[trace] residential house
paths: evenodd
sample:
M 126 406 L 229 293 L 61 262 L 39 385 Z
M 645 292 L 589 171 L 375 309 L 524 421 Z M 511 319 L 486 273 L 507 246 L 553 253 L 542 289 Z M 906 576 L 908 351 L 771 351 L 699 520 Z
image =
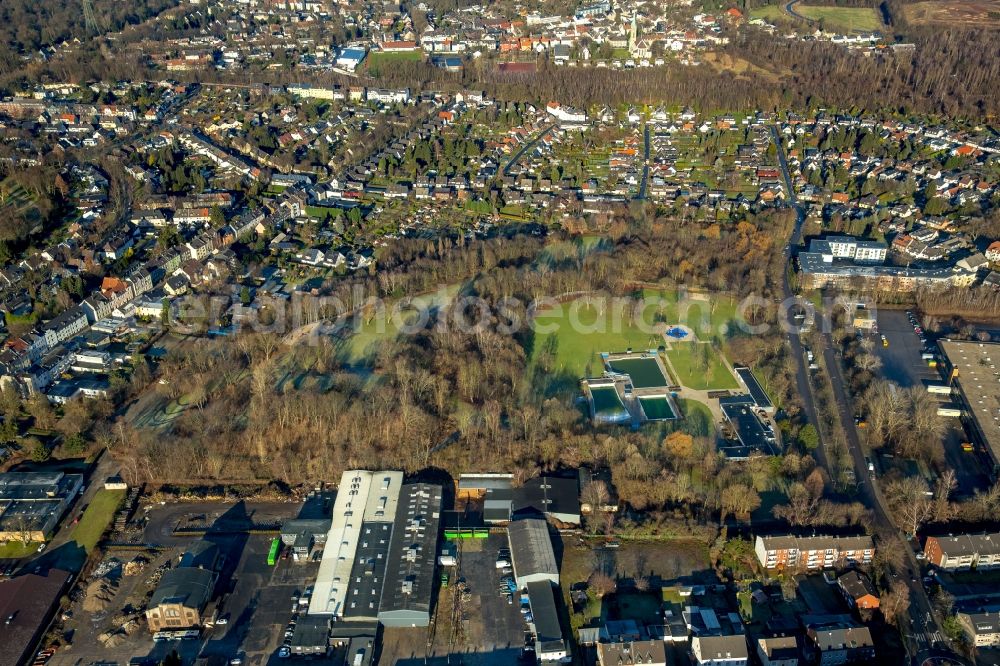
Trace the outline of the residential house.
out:
M 807 634 L 819 654 L 819 666 L 835 666 L 847 663 L 869 661 L 875 658 L 875 651 L 873 641 L 868 627 L 844 626 L 825 628 L 809 628 Z
M 798 640 L 793 636 L 780 636 L 767 638 L 758 638 L 756 646 L 758 658 L 763 666 L 798 666 L 799 660 L 799 651 Z
M 132 288 L 133 298 L 152 290 L 153 286 L 153 280 L 149 271 L 145 267 L 141 267 L 136 270 L 131 272 L 125 280 Z
M 214 240 L 211 234 L 201 234 L 185 244 L 191 258 L 199 261 L 208 257 L 214 249 Z
M 745 634 L 729 635 L 694 636 L 691 641 L 691 647 L 696 663 L 702 666 L 744 666 L 748 664 L 749 656 Z
M 172 276 L 166 280 L 163 286 L 164 292 L 168 295 L 174 297 L 187 293 L 190 288 L 190 281 L 186 275 L 178 274 Z
M 988 261 L 995 263 L 1000 263 L 1000 241 L 993 241 L 988 247 L 985 253 L 985 256 Z
M 958 621 L 971 643 L 977 647 L 995 647 L 1000 646 L 1000 612 L 993 611 L 991 612 L 979 612 L 969 613 L 961 612 L 956 615 Z
M 86 312 L 79 306 L 72 306 L 41 326 L 41 329 L 49 348 L 53 348 L 85 330 L 88 322 Z
M 837 580 L 837 585 L 850 605 L 854 608 L 868 610 L 879 608 L 880 600 L 878 594 L 868 577 L 862 573 L 852 570 L 840 576 Z

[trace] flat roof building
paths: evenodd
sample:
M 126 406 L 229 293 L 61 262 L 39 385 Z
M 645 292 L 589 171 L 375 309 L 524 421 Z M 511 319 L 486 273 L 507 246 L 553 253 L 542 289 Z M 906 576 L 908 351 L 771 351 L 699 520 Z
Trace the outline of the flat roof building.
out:
M 534 517 L 513 521 L 508 527 L 508 534 L 515 580 L 519 589 L 524 589 L 529 582 L 546 581 L 559 585 L 559 574 L 551 539 L 546 521 Z
M 634 641 L 605 643 L 598 643 L 598 665 L 603 666 L 631 666 L 635 665 L 656 666 L 666 666 L 667 662 L 664 640 L 651 639 Z
M 373 618 L 377 616 L 385 563 L 403 477 L 402 472 L 374 472 L 363 470 L 351 470 L 343 473 L 333 509 L 331 524 L 309 609 L 310 615 L 325 614 L 340 617 Z
M 746 636 L 741 634 L 721 635 L 693 636 L 691 642 L 691 648 L 697 664 L 707 666 L 744 666 L 748 663 L 749 655 Z
M 770 426 L 766 426 L 755 412 L 756 406 L 753 397 L 749 395 L 740 395 L 721 398 L 719 402 L 726 419 L 731 425 L 739 442 L 739 446 L 725 446 L 720 449 L 727 457 L 738 460 L 748 458 L 752 452 L 758 451 L 773 455 L 777 454 L 777 447 L 776 438 Z
M 806 289 L 820 289 L 828 287 L 855 288 L 874 288 L 900 292 L 909 292 L 920 286 L 943 286 L 965 284 L 968 280 L 969 273 L 953 267 L 927 268 L 919 268 L 884 265 L 856 264 L 848 260 L 839 259 L 831 255 L 813 252 L 805 252 L 798 255 L 802 287 Z
M 0 541 L 19 540 L 26 534 L 34 541 L 43 541 L 54 529 L 61 517 L 77 495 L 84 479 L 80 474 L 22 472 L 0 473 Z
M 580 510 L 580 493 L 578 477 L 566 478 L 543 476 L 528 480 L 520 487 L 513 490 L 512 509 L 514 517 L 533 514 L 543 515 L 561 523 L 579 525 L 581 521 Z
M 543 663 L 557 661 L 569 656 L 568 648 L 561 629 L 554 591 L 553 584 L 545 579 L 527 583 L 527 588 L 535 638 L 535 650 L 536 658 Z
M 774 412 L 774 407 L 766 393 L 759 383 L 749 367 L 736 367 L 734 369 L 740 381 L 753 399 L 756 406 L 768 412 Z
M 29 663 L 36 647 L 55 613 L 60 599 L 70 578 L 69 572 L 51 568 L 45 576 L 29 574 L 0 582 L 0 666 L 18 666 Z
M 942 340 L 938 344 L 944 356 L 951 384 L 956 389 L 963 407 L 963 421 L 985 449 L 992 463 L 994 477 L 1000 469 L 1000 369 L 1000 343 Z
M 386 627 L 424 627 L 430 624 L 432 598 L 435 584 L 434 575 L 442 501 L 442 488 L 436 485 L 418 483 L 403 485 L 394 524 L 378 620 Z
M 294 629 L 289 648 L 291 653 L 297 655 L 327 655 L 330 650 L 330 617 L 323 615 L 307 615 L 299 620 Z

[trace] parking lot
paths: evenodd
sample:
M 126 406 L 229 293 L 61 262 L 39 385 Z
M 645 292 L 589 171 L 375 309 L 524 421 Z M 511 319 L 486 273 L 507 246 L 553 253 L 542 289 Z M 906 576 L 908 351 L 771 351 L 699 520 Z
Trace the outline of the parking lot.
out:
M 882 362 L 882 376 L 905 388 L 918 385 L 924 385 L 925 381 L 941 382 L 942 378 L 936 369 L 928 367 L 927 362 L 921 358 L 923 351 L 923 345 L 915 332 L 904 311 L 880 310 L 877 319 L 879 334 L 884 335 L 889 343 L 888 347 L 882 346 L 880 340 L 876 344 L 875 350 Z M 928 339 L 929 343 L 933 345 L 933 341 Z
M 878 342 L 875 349 L 883 364 L 881 375 L 905 388 L 913 386 L 924 386 L 926 382 L 943 383 L 944 379 L 938 369 L 929 367 L 926 361 L 922 359 L 923 345 L 904 311 L 883 310 L 878 313 L 879 334 L 885 335 L 889 345 L 885 348 Z M 955 498 L 970 496 L 977 490 L 989 487 L 990 480 L 979 460 L 979 453 L 962 451 L 961 444 L 968 439 L 958 418 L 946 418 L 947 430 L 942 440 L 945 457 L 945 465 L 955 471 L 957 484 Z M 933 339 L 928 338 L 929 345 L 936 348 Z M 943 402 L 947 402 L 947 396 L 941 396 Z
M 380 665 L 448 664 L 448 655 L 461 655 L 462 662 L 468 666 L 510 666 L 518 663 L 526 628 L 515 597 L 511 605 L 499 591 L 501 573 L 495 565 L 498 551 L 508 546 L 506 534 L 491 534 L 488 539 L 466 539 L 455 542 L 461 545 L 460 568 L 448 567 L 442 570 L 449 572 L 449 586 L 438 593 L 434 625 L 431 629 L 385 629 Z M 463 595 L 460 581 L 464 578 L 467 593 Z
M 159 663 L 175 649 L 186 664 L 201 657 L 221 664 L 237 656 L 250 666 L 274 663 L 286 626 L 292 615 L 292 594 L 299 594 L 315 581 L 318 562 L 298 563 L 288 559 L 280 559 L 276 566 L 267 566 L 267 555 L 273 535 L 232 532 L 227 527 L 255 514 L 277 519 L 283 513 L 289 518 L 299 509 L 299 504 L 268 505 L 267 509 L 232 503 L 175 504 L 150 508 L 146 535 L 148 542 L 169 542 L 157 553 L 148 551 L 143 555 L 151 559 L 139 575 L 120 578 L 105 608 L 98 610 L 84 608 L 83 598 L 73 605 L 73 616 L 64 625 L 72 632 L 73 644 L 56 652 L 51 662 L 55 666 L 75 666 L 100 662 L 126 664 L 134 657 L 145 658 L 151 663 Z M 151 573 L 167 560 L 176 563 L 183 552 L 200 535 L 179 535 L 172 532 L 172 526 L 203 515 L 212 516 L 213 520 L 206 520 L 208 531 L 203 538 L 217 544 L 224 558 L 214 601 L 218 606 L 218 616 L 227 618 L 225 622 L 204 630 L 198 640 L 153 641 L 142 614 L 147 597 L 156 585 Z M 138 628 L 127 636 L 119 636 L 114 645 L 106 645 L 97 638 L 113 626 L 114 620 L 127 606 L 135 610 L 127 614 L 140 620 Z M 125 562 L 137 552 L 111 553 Z

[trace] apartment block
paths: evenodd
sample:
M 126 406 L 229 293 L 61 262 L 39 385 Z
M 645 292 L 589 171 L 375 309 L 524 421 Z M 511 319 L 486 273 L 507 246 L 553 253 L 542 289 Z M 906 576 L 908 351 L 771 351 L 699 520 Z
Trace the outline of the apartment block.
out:
M 768 569 L 818 569 L 855 564 L 869 564 L 873 559 L 875 548 L 872 539 L 867 536 L 854 536 L 844 537 L 822 536 L 799 537 L 795 536 L 758 536 L 755 543 L 755 552 L 761 564 Z
M 941 537 L 927 537 L 924 550 L 929 562 L 940 568 L 948 570 L 988 569 L 1000 567 L 1000 533 L 973 535 L 961 535 Z

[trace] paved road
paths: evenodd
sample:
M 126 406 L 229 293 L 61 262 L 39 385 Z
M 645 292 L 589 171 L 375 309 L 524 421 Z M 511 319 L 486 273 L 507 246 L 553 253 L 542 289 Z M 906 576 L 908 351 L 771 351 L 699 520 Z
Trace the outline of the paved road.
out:
M 834 341 L 829 333 L 824 332 L 822 353 L 831 380 L 834 396 L 858 483 L 859 498 L 872 510 L 875 530 L 885 544 L 885 538 L 900 535 L 885 511 L 885 502 L 877 483 L 869 476 L 864 454 L 855 424 L 849 395 Z M 893 573 L 908 585 L 910 592 L 909 624 L 901 630 L 910 658 L 942 638 L 941 633 L 931 614 L 931 605 L 921 581 L 921 571 L 912 549 L 908 547 L 904 564 L 901 570 Z M 799 243 L 805 210 L 798 202 L 792 186 L 783 147 L 779 139 L 777 125 L 770 128 L 776 145 L 779 164 L 787 188 L 788 202 L 797 210 L 797 220 L 789 243 L 793 246 Z M 817 424 L 814 403 L 805 368 L 805 360 L 796 334 L 790 332 L 788 339 L 797 363 L 796 382 L 810 421 Z M 830 470 L 824 454 L 822 440 L 817 452 L 821 464 Z M 786 273 L 783 286 L 786 299 L 793 296 Z
M 644 127 L 644 152 L 643 171 L 639 190 L 636 199 L 640 201 L 645 200 L 647 191 L 649 170 L 650 150 L 650 129 L 647 123 Z
M 815 424 L 819 422 L 810 384 L 804 350 L 797 333 L 790 331 L 785 336 L 796 365 L 795 377 L 797 390 L 802 399 L 804 409 L 809 422 Z M 796 222 L 788 242 L 784 250 L 785 259 L 790 261 L 792 249 L 801 242 L 802 226 L 805 219 L 805 209 L 799 205 L 792 185 L 785 155 L 776 126 L 771 126 L 772 140 L 776 143 L 779 166 L 784 180 L 788 201 L 796 211 Z M 791 287 L 788 271 L 783 275 L 782 292 L 786 302 L 796 296 Z M 814 453 L 822 466 L 829 469 L 824 446 L 820 434 L 820 445 Z
M 833 340 L 829 334 L 824 334 L 824 357 L 831 381 L 841 423 L 845 433 L 862 501 L 872 510 L 875 530 L 885 544 L 885 538 L 900 534 L 887 515 L 885 508 L 885 501 L 878 483 L 869 475 L 863 449 L 854 421 L 850 396 Z M 940 638 L 940 631 L 931 615 L 931 604 L 921 581 L 922 573 L 912 548 L 907 547 L 905 560 L 901 570 L 895 572 L 910 589 L 909 630 L 902 632 L 907 645 L 908 654 L 913 655 L 931 645 L 934 638 Z
M 503 170 L 503 176 L 509 176 L 511 167 L 517 164 L 523 155 L 534 146 L 549 132 L 557 125 L 553 123 L 547 126 L 528 141 L 514 154 Z
M 807 23 L 813 23 L 813 20 L 806 17 L 798 13 L 794 9 L 794 5 L 798 3 L 799 0 L 792 0 L 784 6 L 785 11 L 792 17 L 806 22 Z

